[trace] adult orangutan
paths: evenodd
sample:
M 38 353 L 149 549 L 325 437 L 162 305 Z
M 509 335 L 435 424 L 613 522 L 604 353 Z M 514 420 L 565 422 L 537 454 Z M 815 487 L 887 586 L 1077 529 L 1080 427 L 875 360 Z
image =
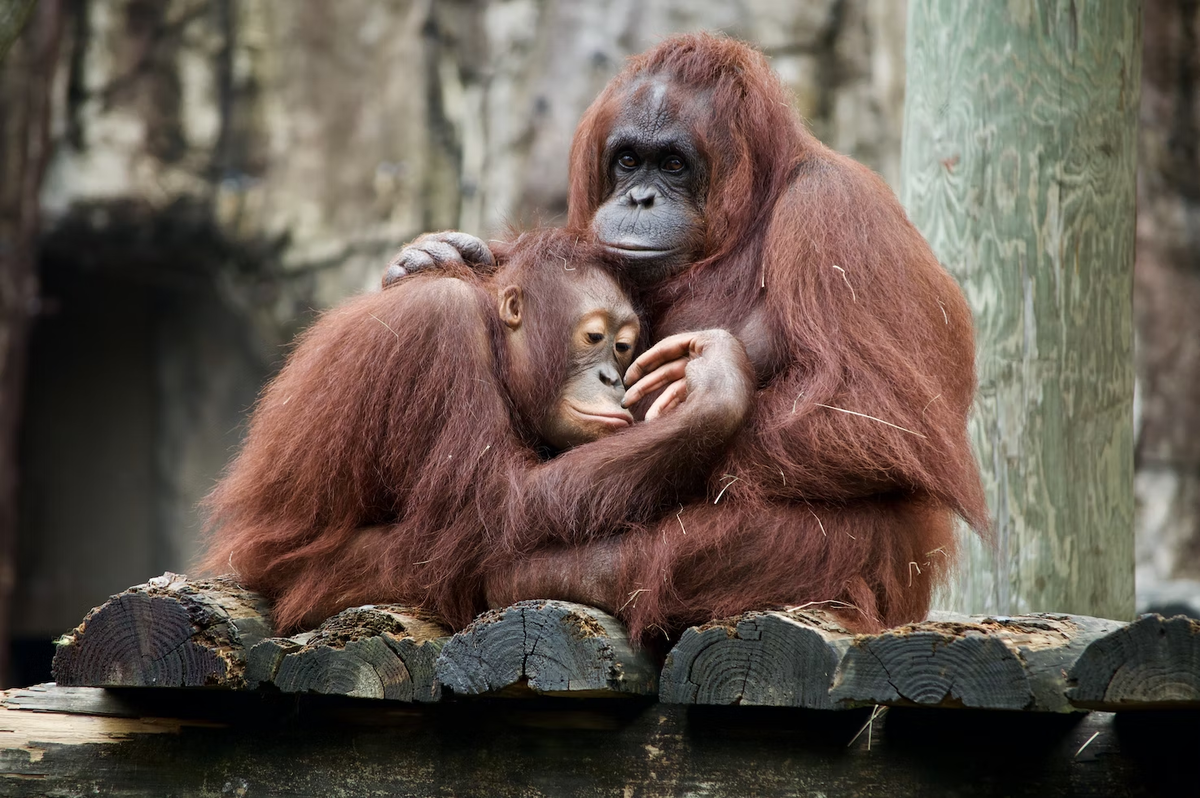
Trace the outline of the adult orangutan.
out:
M 205 565 L 208 571 L 234 570 L 244 584 L 270 597 L 277 632 L 316 624 L 342 608 L 370 602 L 397 602 L 428 607 L 460 629 L 485 607 L 483 568 L 491 555 L 507 550 L 503 513 L 513 492 L 552 493 L 566 462 L 548 455 L 629 428 L 633 416 L 620 404 L 625 392 L 621 376 L 632 361 L 640 323 L 606 253 L 558 230 L 524 236 L 505 250 L 499 269 L 485 280 L 465 271 L 455 276 L 421 275 L 395 290 L 357 297 L 314 322 L 255 408 L 244 447 L 207 502 L 213 534 Z M 695 465 L 671 443 L 741 424 L 753 391 L 748 365 L 731 335 L 717 333 L 700 344 L 711 352 L 692 369 L 692 388 L 705 397 L 643 441 L 642 476 L 691 472 Z M 591 593 L 598 568 L 589 568 L 574 579 Z M 732 357 L 742 357 L 742 378 L 731 383 L 727 373 Z M 662 503 L 651 489 L 630 500 Z M 603 466 L 594 478 L 604 484 Z
M 819 603 L 838 609 L 855 629 L 869 630 L 922 618 L 954 552 L 953 515 L 984 532 L 988 516 L 965 425 L 975 385 L 971 318 L 963 297 L 881 179 L 862 165 L 825 147 L 803 126 L 763 56 L 737 41 L 701 34 L 676 36 L 632 60 L 587 110 L 571 147 L 568 226 L 625 260 L 658 341 L 626 374 L 631 405 L 665 388 L 643 423 L 609 440 L 576 448 L 563 458 L 580 476 L 511 498 L 509 560 L 494 562 L 487 583 L 494 605 L 522 598 L 570 596 L 616 611 L 638 636 L 757 608 Z M 707 401 L 680 380 L 713 330 L 728 330 L 746 348 L 758 384 L 748 418 L 714 464 L 707 448 L 692 463 L 707 476 L 700 490 L 687 480 L 676 481 L 676 504 L 647 502 L 627 516 L 608 511 L 608 502 L 632 494 L 662 495 L 640 470 L 641 441 L 679 410 Z M 456 233 L 425 236 L 402 251 L 385 275 L 385 286 L 420 268 L 489 259 L 483 242 Z M 589 485 L 582 477 L 608 462 L 617 443 L 631 476 L 620 484 Z

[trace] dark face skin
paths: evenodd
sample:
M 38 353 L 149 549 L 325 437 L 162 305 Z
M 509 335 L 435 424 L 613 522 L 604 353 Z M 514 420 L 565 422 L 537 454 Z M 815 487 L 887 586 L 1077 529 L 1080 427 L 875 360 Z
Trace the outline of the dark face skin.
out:
M 704 200 L 708 182 L 708 165 L 694 142 L 692 116 L 703 112 L 703 99 L 669 91 L 667 82 L 651 78 L 630 88 L 608 137 L 604 155 L 612 188 L 609 198 L 596 210 L 592 227 L 599 241 L 635 267 L 630 272 L 641 284 L 652 284 L 678 272 L 699 258 L 704 244 Z
M 639 330 L 639 321 L 629 300 L 612 279 L 601 272 L 594 271 L 575 279 L 575 308 L 570 334 L 570 361 L 568 373 L 552 409 L 546 416 L 538 432 L 543 443 L 556 450 L 562 450 L 604 437 L 632 425 L 634 417 L 621 405 L 626 391 L 622 378 L 632 361 Z M 509 332 L 509 346 L 518 358 L 530 358 L 522 324 L 523 298 L 520 287 L 508 286 L 499 293 L 499 313 Z

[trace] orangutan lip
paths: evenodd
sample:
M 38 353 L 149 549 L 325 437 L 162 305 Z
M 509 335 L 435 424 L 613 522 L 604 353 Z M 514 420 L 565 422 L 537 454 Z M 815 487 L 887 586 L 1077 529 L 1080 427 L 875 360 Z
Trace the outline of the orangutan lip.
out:
M 572 406 L 572 411 L 582 419 L 590 421 L 595 421 L 608 426 L 618 427 L 629 426 L 633 425 L 633 419 L 632 414 L 627 411 L 623 413 L 594 412 L 582 410 Z
M 678 252 L 678 248 L 668 249 L 658 249 L 633 243 L 623 242 L 625 243 L 604 243 L 603 245 L 609 252 L 625 258 L 646 259 L 662 258 L 671 256 Z

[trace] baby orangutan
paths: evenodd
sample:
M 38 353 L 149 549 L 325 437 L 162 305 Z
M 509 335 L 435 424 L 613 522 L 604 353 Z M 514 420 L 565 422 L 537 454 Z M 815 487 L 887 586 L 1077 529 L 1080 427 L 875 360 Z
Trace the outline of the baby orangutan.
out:
M 558 231 L 546 231 L 518 238 L 491 275 L 417 276 L 392 290 L 357 297 L 323 315 L 306 331 L 278 377 L 266 388 L 252 416 L 244 446 L 206 502 L 212 536 L 204 565 L 210 571 L 234 570 L 242 583 L 271 599 L 277 634 L 313 626 L 343 608 L 368 603 L 393 602 L 426 607 L 459 629 L 485 608 L 485 566 L 489 559 L 512 548 L 505 545 L 505 512 L 526 476 L 556 452 L 624 430 L 634 418 L 621 404 L 625 391 L 622 378 L 632 360 L 639 331 L 639 318 L 603 253 Z

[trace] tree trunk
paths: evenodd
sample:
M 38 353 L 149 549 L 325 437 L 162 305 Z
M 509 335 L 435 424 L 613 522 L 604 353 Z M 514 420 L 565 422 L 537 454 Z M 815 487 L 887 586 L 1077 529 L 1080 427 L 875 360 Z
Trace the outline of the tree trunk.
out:
M 33 9 L 30 2 L 7 2 L 0 14 L 0 176 L 0 685 L 8 682 L 11 597 L 15 581 L 16 530 L 16 499 L 18 479 L 17 441 L 21 412 L 28 336 L 38 297 L 35 252 L 39 223 L 39 191 L 49 152 L 50 94 L 61 28 L 62 9 L 59 0 L 45 0 Z M 19 26 L 28 24 L 22 34 Z
M 902 163 L 903 196 L 912 219 L 962 286 L 976 316 L 979 393 L 971 428 L 989 496 L 996 548 L 968 542 L 959 574 L 941 603 L 956 611 L 1013 613 L 1056 611 L 1128 620 L 1134 612 L 1133 514 L 1133 375 L 1132 286 L 1135 225 L 1136 138 L 1141 66 L 1141 3 L 1077 3 L 1072 0 L 1027 0 L 1004 3 L 962 3 L 957 0 L 921 0 L 910 5 L 907 88 Z

